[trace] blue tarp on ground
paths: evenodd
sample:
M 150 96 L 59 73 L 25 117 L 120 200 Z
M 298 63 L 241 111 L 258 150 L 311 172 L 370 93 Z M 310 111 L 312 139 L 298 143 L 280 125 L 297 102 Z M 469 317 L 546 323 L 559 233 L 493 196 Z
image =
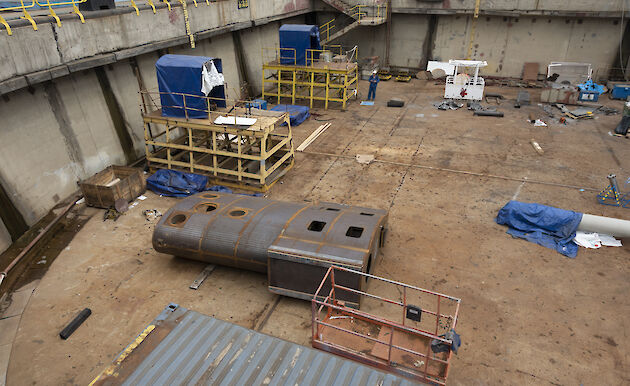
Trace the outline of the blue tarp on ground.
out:
M 564 255 L 573 258 L 577 256 L 578 245 L 572 241 L 582 217 L 582 213 L 575 212 L 533 203 L 525 203 L 517 201 L 509 201 L 499 212 L 496 219 L 496 223 L 510 227 L 507 233 L 515 237 L 524 239 L 555 250 Z
M 180 197 L 185 197 L 197 193 L 205 191 L 208 180 L 207 176 L 190 173 L 185 173 L 177 170 L 161 169 L 147 179 L 147 187 L 154 192 L 163 196 Z
M 293 105 L 288 105 L 280 104 L 270 109 L 271 111 L 288 112 L 290 116 L 290 120 L 291 126 L 297 126 L 303 122 L 310 117 L 310 112 L 309 107 L 305 106 Z
M 208 177 L 203 175 L 188 173 L 176 170 L 160 169 L 147 179 L 147 187 L 152 191 L 162 196 L 179 197 L 186 197 L 204 191 L 212 191 L 228 193 L 233 193 L 233 191 L 225 186 L 217 185 L 206 187 L 208 182 Z M 253 194 L 244 194 L 258 197 L 263 195 L 260 192 Z
M 280 60 L 281 64 L 289 64 L 306 65 L 307 54 L 310 60 L 312 55 L 309 51 L 308 55 L 306 49 L 312 49 L 321 50 L 318 26 L 312 25 L 290 24 L 284 24 L 279 28 Z
M 159 58 L 156 63 L 156 72 L 159 90 L 163 116 L 173 117 L 208 118 L 208 108 L 205 96 L 201 91 L 202 83 L 202 71 L 204 63 L 213 60 L 218 72 L 222 74 L 222 63 L 220 59 L 201 56 L 173 55 L 168 54 Z M 215 101 L 218 107 L 226 107 L 224 86 L 218 86 L 211 90 L 208 97 L 219 98 Z M 185 101 L 186 111 L 184 111 L 184 97 Z M 180 94 L 191 94 L 186 96 Z

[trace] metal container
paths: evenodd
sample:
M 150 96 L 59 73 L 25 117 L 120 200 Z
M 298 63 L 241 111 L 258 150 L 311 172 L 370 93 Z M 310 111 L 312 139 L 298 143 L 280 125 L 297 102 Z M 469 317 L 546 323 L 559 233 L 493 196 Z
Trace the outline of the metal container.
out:
M 206 192 L 189 197 L 179 202 L 165 214 L 155 228 L 153 239 L 153 245 L 156 251 L 210 263 L 269 273 L 269 289 L 276 293 L 310 300 L 329 266 L 333 264 L 368 273 L 383 241 L 388 211 L 329 203 L 292 203 L 251 196 L 212 192 Z M 348 277 L 347 285 L 358 290 L 361 285 L 360 280 Z
M 90 385 L 192 385 L 196 384 L 215 385 L 391 385 L 416 385 L 416 382 L 391 374 L 321 351 L 306 347 L 220 320 L 171 304 L 143 330 Z

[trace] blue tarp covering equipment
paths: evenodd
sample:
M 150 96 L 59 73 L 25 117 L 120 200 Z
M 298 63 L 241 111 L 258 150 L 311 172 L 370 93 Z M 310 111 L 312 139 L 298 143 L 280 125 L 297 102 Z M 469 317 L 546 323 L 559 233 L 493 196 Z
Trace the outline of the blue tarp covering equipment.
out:
M 319 30 L 318 26 L 312 25 L 290 24 L 284 24 L 279 29 L 280 57 L 280 63 L 290 65 L 294 64 L 301 65 L 306 65 L 307 54 L 310 62 L 311 57 L 311 53 L 307 53 L 306 49 L 311 49 L 322 50 L 320 43 Z
M 280 104 L 270 109 L 270 111 L 288 112 L 290 116 L 290 120 L 291 126 L 297 126 L 303 122 L 310 117 L 309 107 L 305 106 L 293 105 L 288 105 Z
M 202 81 L 202 71 L 204 63 L 213 60 L 218 72 L 222 74 L 222 63 L 220 59 L 201 56 L 173 55 L 168 54 L 160 57 L 156 63 L 156 73 L 157 77 L 163 116 L 173 117 L 202 118 L 208 118 L 208 107 L 206 97 L 201 91 Z M 210 92 L 208 97 L 217 99 L 212 100 L 219 107 L 226 107 L 224 86 L 216 86 Z M 180 94 L 190 94 L 191 96 L 178 95 Z M 185 101 L 186 111 L 184 111 L 184 97 Z
M 161 169 L 147 179 L 147 187 L 154 192 L 163 196 L 180 197 L 185 197 L 197 193 L 205 191 L 208 180 L 207 176 L 190 173 L 185 173 L 177 170 Z
M 533 203 L 525 203 L 517 201 L 509 201 L 499 212 L 496 219 L 496 223 L 510 227 L 507 233 L 515 237 L 524 239 L 557 251 L 565 256 L 573 258 L 577 256 L 578 245 L 572 241 L 575 236 L 577 228 L 582 219 L 582 213 L 575 212 Z

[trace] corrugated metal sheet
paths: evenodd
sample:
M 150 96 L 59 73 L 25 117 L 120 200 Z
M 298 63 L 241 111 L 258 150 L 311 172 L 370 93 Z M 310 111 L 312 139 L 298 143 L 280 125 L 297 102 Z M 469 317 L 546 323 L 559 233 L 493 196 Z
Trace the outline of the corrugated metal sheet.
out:
M 94 383 L 101 384 L 145 385 L 149 384 L 172 385 L 307 385 L 412 385 L 416 383 L 328 353 L 299 345 L 179 307 L 169 307 L 148 327 L 157 326 L 132 350 L 126 349 L 115 361 Z

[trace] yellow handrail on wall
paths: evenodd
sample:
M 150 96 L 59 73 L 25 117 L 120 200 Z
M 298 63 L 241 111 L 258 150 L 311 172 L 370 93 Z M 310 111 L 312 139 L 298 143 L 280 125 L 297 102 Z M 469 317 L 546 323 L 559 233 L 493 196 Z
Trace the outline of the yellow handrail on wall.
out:
M 319 27 L 320 37 L 323 37 L 325 34 L 325 39 L 322 40 L 329 40 L 330 36 L 330 31 L 335 28 L 334 24 L 332 24 L 335 20 L 336 19 L 332 19 Z
M 61 26 L 61 23 L 55 12 L 52 7 L 55 6 L 62 6 L 71 5 L 75 14 L 77 14 L 81 21 L 81 23 L 85 23 L 84 17 L 77 6 L 77 5 L 85 2 L 88 0 L 74 0 L 56 1 L 44 0 L 40 2 L 40 0 L 34 0 L 40 7 L 48 7 L 50 14 L 55 20 L 58 26 Z

